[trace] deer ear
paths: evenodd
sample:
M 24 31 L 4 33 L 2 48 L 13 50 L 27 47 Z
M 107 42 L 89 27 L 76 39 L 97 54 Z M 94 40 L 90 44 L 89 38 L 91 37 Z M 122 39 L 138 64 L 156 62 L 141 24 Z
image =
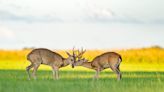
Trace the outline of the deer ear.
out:
M 88 62 L 88 60 L 84 58 L 84 62 Z
M 71 56 L 71 54 L 67 52 L 65 53 L 69 56 Z

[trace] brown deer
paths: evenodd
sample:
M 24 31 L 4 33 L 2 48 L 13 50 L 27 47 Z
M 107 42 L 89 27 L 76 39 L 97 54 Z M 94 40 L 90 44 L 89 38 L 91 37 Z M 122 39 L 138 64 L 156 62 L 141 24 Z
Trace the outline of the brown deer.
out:
M 96 70 L 96 74 L 95 74 L 94 78 L 98 78 L 99 76 L 99 72 L 100 72 L 105 69 L 107 68 L 111 68 L 113 72 L 115 72 L 117 75 L 117 80 L 120 80 L 121 78 L 121 73 L 119 67 L 122 60 L 121 56 L 117 53 L 113 52 L 107 52 L 100 55 L 94 58 L 92 61 L 88 62 L 88 60 L 84 59 L 86 58 L 81 59 L 83 54 L 84 54 L 85 51 L 82 50 L 82 51 L 79 55 L 75 56 L 79 59 L 72 64 L 74 66 L 72 67 L 77 66 L 81 66 L 92 69 Z
M 53 75 L 54 79 L 58 79 L 59 77 L 59 73 L 58 75 L 59 68 L 64 67 L 70 64 L 72 64 L 72 61 L 73 63 L 75 59 L 75 55 L 73 50 L 73 55 L 69 54 L 71 53 L 66 52 L 69 57 L 68 58 L 64 58 L 60 55 L 57 53 L 47 49 L 43 48 L 37 48 L 39 49 L 35 49 L 30 52 L 27 56 L 27 60 L 28 60 L 32 63 L 28 66 L 27 66 L 26 70 L 28 74 L 28 78 L 30 81 L 30 72 L 29 72 L 32 67 L 33 69 L 32 75 L 35 80 L 36 78 L 36 72 L 39 66 L 42 64 L 51 66 L 53 70 Z

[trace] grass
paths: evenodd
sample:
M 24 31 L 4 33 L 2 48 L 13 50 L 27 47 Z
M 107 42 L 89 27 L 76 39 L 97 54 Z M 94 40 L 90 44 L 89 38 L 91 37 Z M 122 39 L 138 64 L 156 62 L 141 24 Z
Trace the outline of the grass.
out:
M 159 63 L 150 64 L 146 63 L 148 64 L 140 63 L 142 64 L 138 63 L 127 63 L 123 61 L 120 66 L 121 71 L 164 71 L 164 64 L 157 64 Z M 13 61 L 7 60 L 5 61 L 0 61 L 0 69 L 5 70 L 9 70 L 7 69 L 14 70 L 25 70 L 26 67 L 30 64 L 27 60 L 23 61 Z M 69 70 L 70 71 L 93 71 L 84 67 L 80 67 L 80 66 L 73 69 L 69 66 L 66 67 L 61 68 L 61 70 L 65 71 Z M 39 68 L 39 70 L 51 70 L 51 67 L 46 65 L 41 65 Z M 104 70 L 107 71 L 109 70 Z
M 116 80 L 116 76 L 114 73 L 105 71 L 100 73 L 100 79 L 98 80 L 93 80 L 92 78 L 94 74 L 94 72 L 79 71 L 60 71 L 60 79 L 58 80 L 53 80 L 52 77 L 52 72 L 50 71 L 38 71 L 37 73 L 38 79 L 36 80 L 27 80 L 26 72 L 22 70 L 0 70 L 0 92 L 110 92 L 159 92 L 163 92 L 164 90 L 164 83 L 163 85 L 164 79 L 164 73 L 162 72 L 123 72 L 123 78 L 120 82 Z
M 37 73 L 38 79 L 36 80 L 27 80 L 27 75 L 25 71 L 26 65 L 27 67 L 30 63 L 26 60 L 26 55 L 32 50 L 0 50 L 0 92 L 77 92 L 132 92 L 164 92 L 164 49 L 160 48 L 156 48 L 152 47 L 152 48 L 133 49 L 125 50 L 113 50 L 116 52 L 120 53 L 122 56 L 123 60 L 120 67 L 123 77 L 121 81 L 117 81 L 116 79 L 116 75 L 108 69 L 100 73 L 100 79 L 98 80 L 93 80 L 92 76 L 93 77 L 95 73 L 94 71 L 83 67 L 77 67 L 73 69 L 70 66 L 66 67 L 60 69 L 60 79 L 58 80 L 53 80 L 52 75 L 51 67 L 43 65 L 42 64 L 40 68 L 39 66 L 39 70 Z M 113 51 L 111 50 L 87 50 L 87 51 L 84 55 L 84 57 L 90 60 L 91 60 L 95 57 L 100 54 L 108 51 Z M 67 56 L 64 51 L 60 50 L 61 51 L 55 51 L 59 53 L 64 57 L 68 57 Z

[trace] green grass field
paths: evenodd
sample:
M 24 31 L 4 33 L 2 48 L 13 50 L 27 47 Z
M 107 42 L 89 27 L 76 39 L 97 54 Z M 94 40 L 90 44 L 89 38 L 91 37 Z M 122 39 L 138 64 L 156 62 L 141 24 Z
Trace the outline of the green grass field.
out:
M 0 50 L 0 92 L 164 92 L 164 49 L 162 48 L 156 48 L 151 48 L 134 49 L 115 51 L 122 55 L 123 60 L 120 66 L 121 72 L 122 70 L 122 75 L 123 77 L 121 81 L 117 81 L 116 78 L 116 74 L 114 74 L 111 70 L 107 69 L 100 73 L 100 78 L 97 80 L 93 80 L 93 77 L 95 73 L 93 70 L 81 67 L 77 67 L 73 69 L 70 66 L 66 67 L 60 69 L 60 79 L 58 80 L 53 80 L 52 75 L 51 67 L 43 65 L 39 66 L 39 70 L 37 73 L 38 79 L 36 80 L 27 80 L 27 75 L 25 69 L 30 63 L 26 60 L 26 55 L 32 50 Z M 90 60 L 91 60 L 96 56 L 107 51 L 103 50 L 88 50 L 84 55 L 84 57 Z M 64 51 L 56 51 L 62 55 L 62 56 L 67 57 Z
M 123 78 L 121 81 L 117 81 L 114 73 L 105 71 L 100 73 L 100 79 L 96 80 L 91 79 L 93 78 L 94 72 L 90 71 L 91 72 L 81 71 L 60 71 L 60 79 L 58 80 L 53 80 L 51 71 L 39 71 L 37 72 L 38 78 L 37 80 L 27 80 L 26 72 L 22 70 L 0 70 L 0 92 L 164 92 L 164 73 L 162 72 L 123 72 Z

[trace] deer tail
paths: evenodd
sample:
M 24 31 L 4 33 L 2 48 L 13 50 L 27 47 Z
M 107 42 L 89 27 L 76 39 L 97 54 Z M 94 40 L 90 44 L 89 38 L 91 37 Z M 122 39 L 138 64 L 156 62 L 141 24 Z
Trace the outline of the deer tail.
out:
M 119 56 L 117 64 L 114 66 L 118 67 L 119 67 L 119 66 L 122 61 L 122 57 L 120 56 Z
M 119 62 L 122 62 L 122 58 L 123 57 L 119 56 Z

